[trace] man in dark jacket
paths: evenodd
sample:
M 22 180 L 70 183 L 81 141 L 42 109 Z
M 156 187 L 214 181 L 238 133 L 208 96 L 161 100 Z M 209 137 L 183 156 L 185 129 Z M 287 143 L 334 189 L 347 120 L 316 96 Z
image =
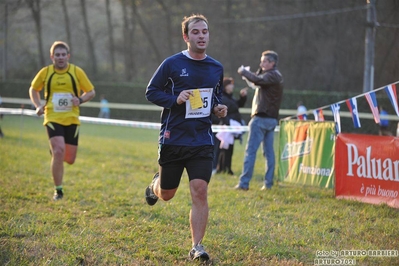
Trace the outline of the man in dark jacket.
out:
M 278 118 L 283 92 L 283 79 L 281 73 L 277 70 L 278 56 L 276 52 L 268 50 L 263 52 L 260 61 L 260 68 L 255 74 L 247 70 L 242 66 L 238 69 L 238 73 L 256 86 L 252 104 L 251 119 L 249 123 L 249 129 L 243 168 L 239 183 L 235 188 L 242 190 L 248 190 L 250 181 L 252 177 L 257 151 L 261 142 L 263 142 L 263 153 L 267 163 L 267 168 L 265 176 L 265 181 L 262 190 L 271 188 L 273 184 L 273 178 L 275 166 L 275 158 L 273 145 L 274 139 L 274 132 L 275 128 L 278 124 Z

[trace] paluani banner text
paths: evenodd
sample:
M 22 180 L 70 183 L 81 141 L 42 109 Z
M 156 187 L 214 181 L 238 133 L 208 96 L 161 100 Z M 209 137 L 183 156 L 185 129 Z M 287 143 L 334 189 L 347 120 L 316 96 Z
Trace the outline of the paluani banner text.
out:
M 330 121 L 320 122 L 312 121 L 280 120 L 280 128 L 278 154 L 277 160 L 278 164 L 277 169 L 278 180 L 293 183 L 317 186 L 327 188 L 334 188 L 334 165 L 335 133 L 335 123 Z
M 399 208 L 399 137 L 366 135 L 354 134 L 339 134 L 336 141 L 336 153 L 335 157 L 336 173 L 336 198 L 343 199 L 351 199 L 374 204 L 378 204 L 385 203 L 392 207 Z

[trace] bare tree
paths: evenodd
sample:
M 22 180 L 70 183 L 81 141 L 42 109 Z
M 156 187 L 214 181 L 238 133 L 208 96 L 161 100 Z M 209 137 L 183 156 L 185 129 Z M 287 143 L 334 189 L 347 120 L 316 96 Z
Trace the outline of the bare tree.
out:
M 259 53 L 265 49 L 274 49 L 281 55 L 279 67 L 285 76 L 285 87 L 289 90 L 322 90 L 349 91 L 358 90 L 362 87 L 364 60 L 364 30 L 366 19 L 366 0 L 337 0 L 333 1 L 317 0 L 278 1 L 270 0 L 235 1 L 193 0 L 189 1 L 175 0 L 158 0 L 154 1 L 132 0 L 73 0 L 0 0 L 0 23 L 7 26 L 7 31 L 1 31 L 8 35 L 0 47 L 8 78 L 29 78 L 39 62 L 47 61 L 46 39 L 59 33 L 59 25 L 52 25 L 54 19 L 62 23 L 63 36 L 71 44 L 82 33 L 78 31 L 90 22 L 91 33 L 83 35 L 93 38 L 92 44 L 83 39 L 80 43 L 90 49 L 89 53 L 84 50 L 91 62 L 87 62 L 89 73 L 91 63 L 100 70 L 100 65 L 105 67 L 110 73 L 115 66 L 115 72 L 112 76 L 118 76 L 121 80 L 141 83 L 149 79 L 151 73 L 159 65 L 159 61 L 174 50 L 185 49 L 185 43 L 178 39 L 176 27 L 180 18 L 193 12 L 203 13 L 211 22 L 211 44 L 209 54 L 219 60 L 225 67 L 226 74 L 237 78 L 235 70 L 240 64 L 248 64 L 255 70 L 258 64 Z M 377 1 L 377 11 L 380 25 L 377 29 L 375 51 L 375 85 L 381 86 L 389 82 L 396 81 L 399 74 L 399 49 L 396 41 L 399 36 L 399 0 L 394 0 Z M 75 26 L 82 18 L 81 4 L 85 2 L 88 14 L 84 14 L 85 25 Z M 119 58 L 122 65 L 122 74 L 117 74 Z M 94 12 L 90 7 L 98 6 L 102 2 L 101 10 Z M 237 87 L 245 84 L 241 79 L 236 79 Z M 7 16 L 3 8 L 5 1 L 8 5 Z M 70 33 L 64 32 L 69 23 Z M 97 58 L 93 56 L 96 49 Z M 100 58 L 100 54 L 108 55 Z
M 84 24 L 85 32 L 87 37 L 88 53 L 90 56 L 91 68 L 92 72 L 96 77 L 97 73 L 97 61 L 95 52 L 95 48 L 93 42 L 93 40 L 90 33 L 90 29 L 89 27 L 87 14 L 86 7 L 86 0 L 80 0 L 81 6 L 82 15 Z
M 153 52 L 154 52 L 156 58 L 161 58 L 161 54 L 158 48 L 157 47 L 156 43 L 151 34 L 151 31 L 149 31 L 137 9 L 137 1 L 132 0 L 132 10 L 135 17 L 136 17 L 139 24 L 141 28 L 144 33 L 144 35 L 148 40 Z
M 110 54 L 111 60 L 111 66 L 112 74 L 114 74 L 115 70 L 115 51 L 113 34 L 112 19 L 110 7 L 110 0 L 106 0 L 106 13 L 108 29 L 109 45 Z M 64 1 L 66 0 L 62 0 Z
M 399 25 L 387 24 L 383 23 L 386 21 L 394 21 L 399 11 L 399 3 L 395 1 L 393 6 L 386 2 L 379 2 L 380 6 L 378 7 L 381 9 L 385 9 L 385 5 L 390 7 L 386 9 L 389 13 L 382 18 L 381 19 L 380 28 L 379 26 L 378 30 L 383 37 L 384 41 L 379 42 L 376 47 L 380 51 L 376 59 L 376 63 L 377 67 L 375 69 L 376 73 L 375 77 L 381 77 L 384 82 L 390 80 L 390 76 L 397 76 L 398 70 L 399 69 L 398 65 L 392 66 L 389 59 L 393 54 L 398 53 L 399 49 L 397 43 L 398 38 L 399 40 Z M 388 35 L 381 32 L 387 32 L 391 33 L 387 36 Z M 392 78 L 391 81 L 394 81 Z
M 3 17 L 4 21 L 3 23 L 4 31 L 4 45 L 2 57 L 3 57 L 2 74 L 3 81 L 7 79 L 7 63 L 8 59 L 7 55 L 8 49 L 8 4 L 6 1 L 4 4 L 4 13 Z
M 158 3 L 161 7 L 165 13 L 166 23 L 166 28 L 168 36 L 173 36 L 172 28 L 171 24 L 171 19 L 172 15 L 168 7 L 163 0 L 157 0 Z M 172 38 L 168 37 L 170 38 L 166 38 L 167 42 L 167 46 L 169 50 L 169 52 L 167 53 L 172 54 L 174 50 L 173 48 L 172 39 Z
M 41 24 L 41 15 L 40 0 L 26 0 L 27 3 L 31 10 L 34 21 L 37 34 L 37 38 L 39 55 L 39 61 L 40 65 L 39 67 L 44 65 L 45 63 L 44 55 L 43 50 L 42 31 Z
M 67 0 L 61 0 L 63 13 L 64 13 L 65 27 L 66 28 L 67 40 L 66 40 L 70 47 L 71 49 L 72 45 L 71 34 L 70 26 L 70 22 L 67 8 L 66 1 Z
M 126 80 L 130 81 L 132 79 L 133 67 L 133 54 L 131 46 L 133 33 L 134 23 L 129 23 L 129 16 L 127 10 L 127 5 L 129 0 L 123 0 L 121 1 L 123 16 L 123 39 L 124 37 L 123 46 L 123 55 L 125 66 L 125 76 Z
M 233 40 L 232 41 L 233 31 L 233 25 L 230 23 L 228 23 L 227 26 L 227 45 L 228 53 L 229 57 L 233 58 L 233 50 L 232 46 Z M 226 17 L 227 19 L 231 19 L 232 9 L 232 2 L 231 0 L 227 0 L 226 3 Z M 234 69 L 233 62 L 232 60 L 229 60 L 229 67 L 230 73 L 234 73 Z

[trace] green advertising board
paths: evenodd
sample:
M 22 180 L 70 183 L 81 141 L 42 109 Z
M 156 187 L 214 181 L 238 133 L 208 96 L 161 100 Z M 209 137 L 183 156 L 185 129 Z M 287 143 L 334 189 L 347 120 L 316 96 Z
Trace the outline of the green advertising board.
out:
M 334 188 L 334 162 L 335 140 L 335 122 L 323 122 L 288 120 L 280 120 L 280 130 L 279 135 L 277 176 L 279 181 L 330 188 Z

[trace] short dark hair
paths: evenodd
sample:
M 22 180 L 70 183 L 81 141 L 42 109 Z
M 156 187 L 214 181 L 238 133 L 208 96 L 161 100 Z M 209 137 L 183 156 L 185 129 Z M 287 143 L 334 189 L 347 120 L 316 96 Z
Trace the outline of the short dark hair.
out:
M 54 50 L 57 48 L 62 48 L 66 49 L 68 54 L 70 53 L 70 49 L 67 43 L 66 43 L 62 41 L 55 41 L 52 45 L 50 49 L 50 55 L 54 55 Z
M 182 34 L 184 35 L 188 35 L 188 27 L 191 22 L 197 23 L 195 22 L 204 21 L 208 26 L 208 30 L 209 28 L 208 21 L 206 17 L 201 14 L 194 14 L 188 17 L 186 15 L 183 19 L 182 24 L 181 22 L 182 28 Z
M 262 52 L 262 56 L 266 56 L 270 62 L 275 62 L 275 66 L 277 66 L 278 60 L 278 55 L 275 51 L 269 50 Z
M 234 79 L 230 77 L 224 77 L 223 82 L 223 87 L 225 87 L 231 84 L 234 84 Z

